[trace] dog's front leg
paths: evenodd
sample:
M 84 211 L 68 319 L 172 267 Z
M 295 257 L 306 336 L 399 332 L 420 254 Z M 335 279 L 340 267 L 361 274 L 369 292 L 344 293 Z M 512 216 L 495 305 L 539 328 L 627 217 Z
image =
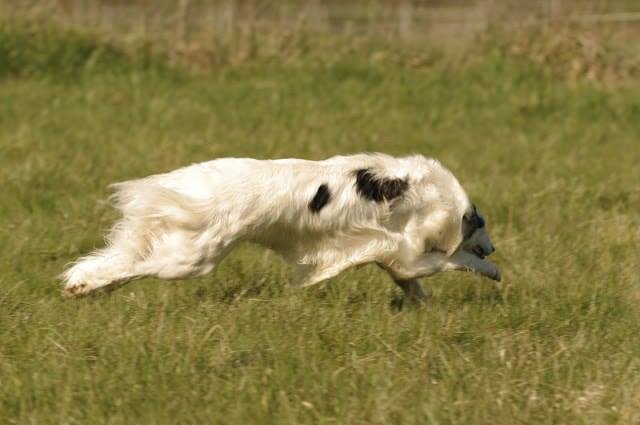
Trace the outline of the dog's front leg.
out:
M 480 258 L 464 250 L 460 250 L 451 256 L 448 260 L 445 266 L 445 270 L 456 270 L 474 272 L 482 275 L 496 281 L 501 281 L 501 272 L 495 264 Z
M 396 285 L 401 288 L 406 299 L 412 302 L 425 302 L 431 295 L 430 290 L 424 291 L 418 279 L 414 278 L 401 278 L 389 268 L 380 263 L 375 263 L 381 268 L 387 272 L 393 280 Z
M 424 302 L 430 297 L 430 293 L 425 293 L 420 283 L 417 279 L 399 279 L 393 278 L 394 282 L 401 288 L 404 294 L 406 299 L 412 302 Z

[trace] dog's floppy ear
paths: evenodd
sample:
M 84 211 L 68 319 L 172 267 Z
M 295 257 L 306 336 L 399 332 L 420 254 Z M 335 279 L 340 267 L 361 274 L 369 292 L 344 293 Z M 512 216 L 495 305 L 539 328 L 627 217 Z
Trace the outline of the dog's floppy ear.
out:
M 409 184 L 407 180 L 403 179 L 386 177 L 381 175 L 370 168 L 359 169 L 354 172 L 356 180 L 355 185 L 357 193 L 362 197 L 368 200 L 380 203 L 386 201 L 390 201 L 403 195 L 409 189 Z

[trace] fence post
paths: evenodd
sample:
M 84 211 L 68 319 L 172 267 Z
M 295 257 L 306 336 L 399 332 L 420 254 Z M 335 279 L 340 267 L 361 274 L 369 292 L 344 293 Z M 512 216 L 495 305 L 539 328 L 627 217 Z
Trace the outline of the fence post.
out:
M 402 39 L 407 40 L 411 37 L 413 12 L 413 8 L 411 3 L 407 1 L 401 3 L 398 7 L 397 15 L 398 23 L 398 30 L 399 34 Z
M 177 35 L 179 43 L 184 46 L 186 44 L 187 38 L 188 12 L 190 0 L 180 0 L 178 7 L 177 30 Z

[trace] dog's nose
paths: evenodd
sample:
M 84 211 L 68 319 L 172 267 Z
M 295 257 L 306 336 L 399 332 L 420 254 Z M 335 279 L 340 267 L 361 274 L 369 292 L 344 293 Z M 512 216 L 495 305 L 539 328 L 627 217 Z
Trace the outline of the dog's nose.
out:
M 490 245 L 489 249 L 489 253 L 488 251 L 487 255 L 491 255 L 494 251 L 495 253 L 495 247 L 492 245 Z

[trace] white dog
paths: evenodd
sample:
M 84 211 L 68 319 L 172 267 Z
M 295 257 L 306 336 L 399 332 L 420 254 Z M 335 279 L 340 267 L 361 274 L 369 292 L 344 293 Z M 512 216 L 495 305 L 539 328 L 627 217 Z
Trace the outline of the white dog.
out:
M 352 266 L 375 262 L 387 271 L 410 299 L 423 299 L 424 294 L 417 279 L 448 270 L 471 271 L 500 281 L 500 272 L 494 264 L 484 260 L 494 249 L 481 217 L 455 177 L 437 161 L 419 155 L 397 158 L 382 154 L 360 154 L 351 156 L 339 156 L 318 162 L 297 159 L 265 160 L 226 158 L 188 166 L 165 174 L 114 184 L 113 200 L 123 216 L 109 232 L 107 246 L 75 262 L 62 276 L 65 296 L 79 296 L 101 289 L 113 289 L 132 280 L 150 276 L 165 279 L 180 279 L 207 274 L 241 241 L 252 241 L 272 249 L 303 271 L 305 285 L 312 285 L 332 277 Z

